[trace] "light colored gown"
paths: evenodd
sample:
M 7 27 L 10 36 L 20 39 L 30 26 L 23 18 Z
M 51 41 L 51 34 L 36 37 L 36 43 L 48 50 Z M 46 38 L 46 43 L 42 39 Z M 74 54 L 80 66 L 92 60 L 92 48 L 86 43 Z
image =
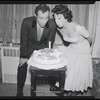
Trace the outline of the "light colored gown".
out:
M 82 37 L 78 42 L 74 43 L 72 43 L 68 46 L 67 47 L 63 45 L 64 46 L 59 46 L 59 50 L 64 53 L 64 57 L 66 58 L 68 62 L 66 74 L 64 89 L 68 91 L 80 91 L 84 92 L 82 91 L 87 90 L 88 87 L 92 87 L 93 78 L 93 74 L 92 63 L 91 50 L 89 42 L 82 36 Z M 82 32 L 84 34 L 88 34 L 88 33 L 85 28 L 85 27 L 78 25 L 76 28 L 77 35 L 78 33 L 81 37 Z M 66 31 L 67 33 L 67 30 Z

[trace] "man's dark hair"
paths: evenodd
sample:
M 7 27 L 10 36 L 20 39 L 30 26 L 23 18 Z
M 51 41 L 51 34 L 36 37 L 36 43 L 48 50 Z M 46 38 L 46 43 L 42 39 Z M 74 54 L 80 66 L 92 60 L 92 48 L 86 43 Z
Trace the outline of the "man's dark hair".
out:
M 62 4 L 58 4 L 60 5 L 56 5 L 52 10 L 53 13 L 57 14 L 61 14 L 65 17 L 64 18 L 68 20 L 68 22 L 71 22 L 73 17 L 71 10 L 68 9 L 68 7 Z
M 44 14 L 44 12 L 49 11 L 50 13 L 50 9 L 49 6 L 48 6 L 45 4 L 40 4 L 36 7 L 35 11 L 36 17 L 39 10 L 41 10 Z

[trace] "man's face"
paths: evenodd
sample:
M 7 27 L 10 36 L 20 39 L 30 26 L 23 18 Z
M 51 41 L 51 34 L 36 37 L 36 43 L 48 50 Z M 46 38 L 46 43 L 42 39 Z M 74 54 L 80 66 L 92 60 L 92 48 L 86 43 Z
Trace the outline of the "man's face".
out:
M 38 24 L 42 27 L 44 27 L 47 22 L 49 18 L 49 11 L 44 12 L 44 14 L 40 9 L 37 14 L 37 20 Z
M 60 14 L 56 15 L 58 14 L 54 14 L 54 18 L 56 23 L 58 27 L 63 27 L 65 24 L 67 20 L 66 20 L 62 14 Z

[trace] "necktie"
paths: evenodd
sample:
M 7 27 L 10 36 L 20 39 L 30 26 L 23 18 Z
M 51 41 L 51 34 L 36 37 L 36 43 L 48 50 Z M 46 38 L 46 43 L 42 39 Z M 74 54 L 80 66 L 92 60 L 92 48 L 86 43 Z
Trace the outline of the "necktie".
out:
M 44 28 L 38 27 L 37 28 L 37 40 L 39 41 L 42 35 L 43 29 Z

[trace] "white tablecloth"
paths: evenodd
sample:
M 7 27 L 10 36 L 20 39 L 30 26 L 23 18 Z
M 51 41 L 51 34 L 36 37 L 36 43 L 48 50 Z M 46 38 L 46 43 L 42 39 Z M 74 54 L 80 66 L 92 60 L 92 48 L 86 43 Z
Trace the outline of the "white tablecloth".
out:
M 31 66 L 32 66 L 42 69 L 46 70 L 55 69 L 61 68 L 65 66 L 66 64 L 67 66 L 67 62 L 65 58 L 61 63 L 49 65 L 45 64 L 41 64 L 34 62 L 33 58 L 32 57 L 28 60 L 27 64 L 28 62 L 28 67 Z

